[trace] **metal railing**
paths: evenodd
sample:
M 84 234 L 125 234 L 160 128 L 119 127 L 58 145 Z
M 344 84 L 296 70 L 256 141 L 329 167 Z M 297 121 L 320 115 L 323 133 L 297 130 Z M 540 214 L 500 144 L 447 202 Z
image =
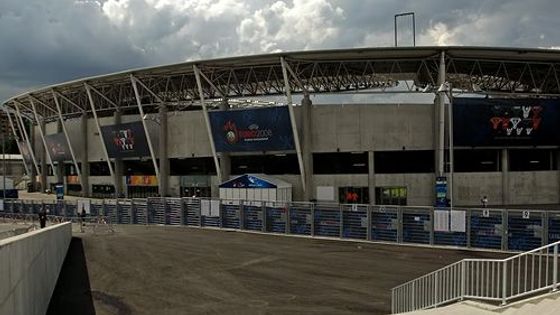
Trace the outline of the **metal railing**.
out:
M 473 299 L 491 302 L 500 302 L 504 305 L 513 300 L 548 290 L 556 291 L 559 285 L 558 276 L 559 267 L 558 258 L 559 241 L 503 260 L 493 259 L 464 259 L 423 276 L 403 284 L 392 289 L 392 313 L 401 313 L 430 308 L 465 299 Z
M 503 250 L 526 251 L 560 240 L 560 210 L 478 209 L 456 208 L 452 210 L 429 207 L 388 206 L 324 203 L 251 201 L 201 198 L 152 198 L 144 199 L 116 199 L 90 200 L 90 216 L 103 216 L 112 224 L 147 224 L 180 225 L 277 233 L 371 241 L 431 245 Z M 76 216 L 81 211 L 76 200 L 36 200 L 6 199 L 0 214 L 36 214 L 43 210 L 48 211 L 50 216 L 63 217 Z

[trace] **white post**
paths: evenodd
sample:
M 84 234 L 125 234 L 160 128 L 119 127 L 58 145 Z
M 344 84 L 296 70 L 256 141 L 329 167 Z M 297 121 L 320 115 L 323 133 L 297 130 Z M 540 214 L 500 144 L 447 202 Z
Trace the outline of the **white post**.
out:
M 31 104 L 35 119 L 39 128 L 39 132 L 45 151 L 50 163 L 53 170 L 55 169 L 54 163 L 50 154 L 50 150 L 48 148 L 46 141 L 45 136 L 43 132 L 42 127 L 39 126 L 40 123 L 38 114 L 33 99 L 29 96 L 29 100 Z M 45 171 L 47 170 L 42 170 Z
M 25 171 L 27 175 L 31 176 L 31 174 L 28 168 L 27 161 L 26 163 L 25 158 L 23 155 L 23 151 L 19 143 L 20 139 L 18 135 L 12 120 L 11 115 L 7 109 L 5 107 L 4 110 L 6 114 L 8 117 L 9 123 L 11 127 L 14 137 L 15 140 L 19 150 L 22 156 L 22 159 Z
M 557 243 L 555 246 L 554 244 L 553 255 L 553 291 L 557 291 L 558 289 L 558 249 L 559 245 Z
M 280 57 L 284 82 L 285 82 L 285 87 L 289 113 L 290 117 L 291 125 L 293 132 L 294 142 L 296 149 L 302 184 L 304 192 L 306 188 L 305 173 L 301 148 L 295 117 L 293 106 L 292 96 L 287 71 L 288 66 L 285 61 L 284 57 Z
M 82 188 L 82 192 L 86 191 L 87 187 L 84 187 L 82 180 L 81 171 L 78 165 L 68 134 L 64 121 L 62 114 L 61 107 L 58 100 L 56 92 L 53 89 L 52 92 L 53 97 L 61 124 L 63 132 L 63 133 L 68 144 L 69 149 L 74 166 L 75 166 L 78 177 L 78 179 Z M 87 161 L 87 157 L 85 160 Z
M 17 120 L 16 120 L 20 125 L 19 124 L 20 129 L 28 147 L 30 156 L 31 156 L 33 164 L 37 173 L 37 175 L 41 176 L 37 162 L 35 158 L 34 152 L 28 136 L 26 128 L 20 113 L 18 105 L 14 101 L 14 106 L 16 110 L 16 116 Z
M 95 106 L 91 92 L 90 87 L 87 83 L 84 83 L 85 88 L 87 93 L 90 105 L 96 126 L 99 135 L 103 150 L 104 155 L 107 162 L 110 173 L 110 175 L 113 179 L 115 190 L 118 184 L 117 181 L 118 180 L 116 177 L 110 160 L 105 142 L 95 107 Z
M 201 80 L 200 76 L 200 72 L 197 66 L 193 64 L 193 69 L 195 76 L 199 93 L 199 97 L 201 102 L 201 105 L 203 110 L 203 114 L 206 126 L 213 157 L 218 179 L 218 181 L 221 185 L 222 180 L 221 171 L 213 137 L 209 119 L 209 115 L 205 104 Z
M 142 107 L 141 100 L 137 85 L 136 78 L 132 75 L 130 75 L 131 81 L 134 90 L 136 101 L 137 99 L 137 105 L 139 110 L 141 121 L 143 126 L 147 141 L 150 153 L 153 163 L 158 183 L 161 181 L 159 173 L 159 169 L 150 136 L 144 117 L 144 112 Z

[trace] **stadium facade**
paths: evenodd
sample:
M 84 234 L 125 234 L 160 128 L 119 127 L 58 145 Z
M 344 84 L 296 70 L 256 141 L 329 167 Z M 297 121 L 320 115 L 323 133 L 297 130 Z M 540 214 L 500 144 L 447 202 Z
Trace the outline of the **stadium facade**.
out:
M 466 47 L 409 47 L 314 51 L 262 55 L 199 61 L 129 71 L 77 80 L 30 91 L 7 100 L 3 104 L 29 173 L 36 182 L 35 187 L 42 190 L 63 182 L 67 193 L 88 196 L 219 196 L 221 184 L 238 175 L 262 174 L 292 186 L 293 200 L 326 200 L 356 203 L 416 205 L 445 204 L 450 198 L 455 205 L 479 205 L 482 197 L 487 195 L 490 205 L 560 204 L 559 146 L 560 142 L 560 50 Z M 394 95 L 405 95 L 409 102 L 392 101 Z M 359 95 L 359 102 L 346 102 L 351 95 Z M 414 100 L 426 99 L 426 95 L 433 96 L 428 103 Z

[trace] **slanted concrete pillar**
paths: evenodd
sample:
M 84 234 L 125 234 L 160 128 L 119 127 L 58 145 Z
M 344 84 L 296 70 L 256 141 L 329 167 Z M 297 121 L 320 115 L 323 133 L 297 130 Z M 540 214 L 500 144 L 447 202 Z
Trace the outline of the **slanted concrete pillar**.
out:
M 30 126 L 29 140 L 33 151 L 36 152 L 37 145 L 36 144 L 36 139 L 34 130 L 33 125 L 34 124 L 30 123 L 31 128 Z M 33 168 L 32 166 L 32 176 L 31 180 L 32 186 L 36 191 L 42 189 L 39 182 L 37 182 L 37 171 L 34 166 Z M 27 126 L 24 125 L 24 129 L 25 127 L 27 130 Z M 43 173 L 43 171 L 40 172 Z
M 62 184 L 64 183 L 64 161 L 58 161 L 57 163 L 55 172 L 56 178 L 57 183 Z M 62 131 L 62 122 L 59 120 L 57 120 L 57 133 L 61 133 Z
M 374 156 L 374 152 L 375 151 L 372 150 L 368 151 L 368 184 L 369 200 L 371 205 L 374 205 L 376 200 L 375 191 L 376 184 L 375 179 L 375 167 Z
M 301 147 L 304 170 L 305 182 L 304 201 L 308 201 L 315 198 L 314 196 L 315 194 L 313 190 L 313 171 L 312 148 L 312 102 L 308 93 L 305 93 L 302 102 L 302 149 Z
M 114 161 L 114 171 L 116 184 L 115 189 L 115 193 L 117 197 L 120 197 L 123 192 L 122 182 L 123 174 L 124 174 L 123 169 L 123 165 L 122 158 L 115 158 Z M 117 125 L 121 124 L 121 116 L 122 114 L 120 110 L 116 110 L 113 115 L 114 120 L 114 124 Z
M 220 154 L 219 152 L 219 160 L 222 178 L 223 181 L 227 181 L 230 177 L 231 173 L 231 159 L 229 153 L 225 152 L 221 152 Z M 226 98 L 225 97 L 221 103 L 220 102 L 219 109 L 224 111 L 229 110 L 229 106 L 228 99 Z
M 41 162 L 41 184 L 42 182 L 41 191 L 43 194 L 48 187 L 47 181 L 48 169 L 47 158 L 46 149 L 44 146 L 42 141 L 41 141 L 38 146 L 40 149 L 39 153 Z M 43 134 L 45 134 L 45 121 L 43 120 L 42 119 L 37 127 L 41 129 Z
M 165 103 L 161 103 L 159 107 L 159 119 L 160 123 L 159 128 L 159 177 L 160 175 L 159 184 L 159 192 L 160 196 L 164 197 L 168 195 L 169 174 L 169 170 L 168 145 L 168 134 L 167 130 L 168 122 L 167 107 Z
M 508 153 L 509 153 L 508 149 L 502 149 L 501 154 L 502 179 L 502 205 L 507 205 L 510 203 L 509 192 L 509 162 Z
M 88 151 L 88 117 L 86 113 L 82 114 L 80 123 L 81 129 L 81 139 L 79 147 L 81 158 L 81 170 L 82 192 L 82 196 L 87 197 L 90 195 L 89 188 L 89 174 Z

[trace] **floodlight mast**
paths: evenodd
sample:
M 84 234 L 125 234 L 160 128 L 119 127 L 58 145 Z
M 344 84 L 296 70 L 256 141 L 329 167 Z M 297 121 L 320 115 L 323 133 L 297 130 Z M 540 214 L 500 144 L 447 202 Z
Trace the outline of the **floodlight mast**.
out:
M 404 13 L 395 14 L 394 17 L 394 34 L 395 40 L 394 38 L 395 43 L 395 47 L 398 47 L 398 35 L 397 18 L 400 17 L 407 16 L 411 16 L 412 18 L 412 22 L 413 42 L 413 47 L 415 47 L 415 13 L 413 12 L 406 12 Z

